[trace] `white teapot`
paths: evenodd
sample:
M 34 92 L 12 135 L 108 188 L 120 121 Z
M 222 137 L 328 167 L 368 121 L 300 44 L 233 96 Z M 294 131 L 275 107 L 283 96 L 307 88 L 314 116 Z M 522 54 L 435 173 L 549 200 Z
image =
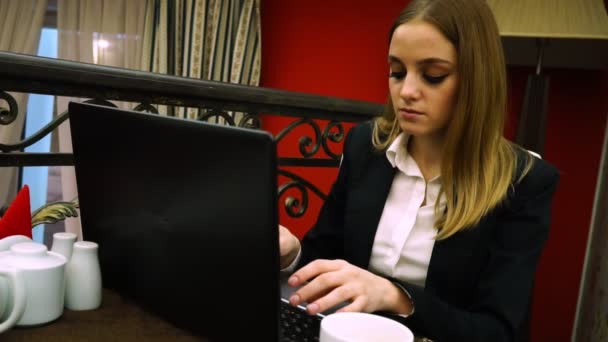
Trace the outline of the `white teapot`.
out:
M 0 252 L 2 251 L 9 250 L 11 246 L 17 243 L 24 242 L 29 242 L 33 241 L 28 237 L 23 235 L 12 235 L 6 237 L 2 239 L 0 239 Z
M 35 326 L 53 321 L 62 315 L 64 307 L 65 270 L 66 258 L 61 254 L 48 251 L 45 245 L 34 242 L 21 242 L 12 245 L 8 251 L 0 252 L 0 320 L 0 334 L 14 326 Z

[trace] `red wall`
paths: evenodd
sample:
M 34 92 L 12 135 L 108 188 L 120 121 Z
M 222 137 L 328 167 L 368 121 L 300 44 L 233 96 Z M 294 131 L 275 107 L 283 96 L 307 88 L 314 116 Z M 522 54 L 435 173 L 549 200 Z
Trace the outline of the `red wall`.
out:
M 536 281 L 532 321 L 532 341 L 569 341 L 573 326 L 579 288 L 591 216 L 604 133 L 608 111 L 608 72 L 573 70 L 546 70 L 550 78 L 546 147 L 544 158 L 559 168 L 561 175 L 561 180 L 555 196 L 550 237 L 540 263 Z M 530 69 L 522 68 L 511 68 L 509 72 L 511 81 L 513 113 L 519 113 L 527 75 Z
M 563 175 L 555 198 L 550 239 L 540 262 L 534 296 L 532 327 L 532 341 L 569 341 L 573 324 L 600 157 L 608 109 L 608 71 L 546 70 L 551 79 L 548 113 L 546 149 L 543 157 L 559 168 Z M 263 0 L 262 5 L 262 86 L 287 90 L 383 103 L 387 90 L 387 32 L 395 17 L 407 2 L 403 0 L 384 0 L 381 7 L 367 0 L 313 0 L 301 1 Z M 505 135 L 511 138 L 514 134 L 529 68 L 510 68 L 510 116 Z M 313 225 L 322 202 L 317 198 L 312 198 L 307 215 L 299 220 L 290 219 L 283 210 L 280 214 L 280 223 L 289 227 L 300 237 Z M 327 193 L 337 173 L 335 169 L 313 169 L 289 168 L 289 170 L 304 176 Z M 279 145 L 279 155 L 284 156 L 298 156 L 297 137 L 313 133 L 310 128 L 302 127 Z M 293 120 L 263 117 L 263 127 L 275 134 Z
M 385 1 L 384 6 L 372 6 L 368 0 L 296 1 L 264 0 L 262 4 L 262 86 L 322 95 L 355 99 L 382 103 L 386 97 L 388 67 L 387 62 L 388 32 L 393 19 L 403 6 L 403 1 Z M 296 235 L 301 236 L 313 225 L 322 202 L 318 197 L 312 197 L 306 216 L 296 220 L 290 218 L 283 210 L 280 214 L 280 222 L 293 230 Z M 337 169 L 317 168 L 285 168 L 290 171 L 305 175 L 326 194 L 337 174 Z M 298 157 L 298 138 L 304 134 L 312 135 L 311 127 L 300 127 L 279 144 L 279 155 L 284 156 Z M 262 117 L 264 128 L 276 134 L 294 119 Z M 298 195 L 298 191 L 292 191 L 286 195 Z M 334 147 L 333 151 L 341 151 L 340 146 Z M 324 128 L 325 121 L 319 121 Z M 281 177 L 280 182 L 287 181 Z

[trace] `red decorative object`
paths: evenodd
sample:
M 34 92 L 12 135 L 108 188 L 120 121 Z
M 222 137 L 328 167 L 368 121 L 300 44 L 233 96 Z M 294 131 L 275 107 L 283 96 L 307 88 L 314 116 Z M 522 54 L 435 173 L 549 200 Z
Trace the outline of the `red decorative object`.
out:
M 8 208 L 4 215 L 0 219 L 0 239 L 8 236 L 17 235 L 23 235 L 32 238 L 31 214 L 30 203 L 29 187 L 26 184 L 19 192 L 14 200 Z

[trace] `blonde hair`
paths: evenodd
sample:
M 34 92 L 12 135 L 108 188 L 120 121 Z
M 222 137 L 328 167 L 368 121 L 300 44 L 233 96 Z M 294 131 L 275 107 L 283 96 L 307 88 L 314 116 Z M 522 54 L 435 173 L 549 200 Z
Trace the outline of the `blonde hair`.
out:
M 439 231 L 436 239 L 444 239 L 464 229 L 475 226 L 485 215 L 504 200 L 515 176 L 517 164 L 517 152 L 520 148 L 503 137 L 504 124 L 506 113 L 507 81 L 505 60 L 496 22 L 490 9 L 484 0 L 413 0 L 401 13 L 390 31 L 390 38 L 398 26 L 413 20 L 422 20 L 435 26 L 455 47 L 458 55 L 457 70 L 459 76 L 457 96 L 451 120 L 447 129 L 441 164 L 441 192 L 447 199 L 446 210 L 440 213 L 439 198 L 435 205 L 437 219 L 435 224 Z M 389 95 L 383 114 L 375 120 L 372 141 L 377 150 L 384 151 L 401 132 Z M 519 180 L 530 170 L 534 159 L 525 152 L 526 157 L 524 170 Z

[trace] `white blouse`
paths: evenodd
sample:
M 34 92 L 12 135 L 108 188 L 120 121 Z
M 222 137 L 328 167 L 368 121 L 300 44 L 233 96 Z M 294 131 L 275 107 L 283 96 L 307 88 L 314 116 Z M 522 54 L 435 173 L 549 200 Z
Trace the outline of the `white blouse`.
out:
M 399 169 L 395 176 L 380 219 L 372 249 L 369 270 L 376 273 L 412 283 L 420 286 L 424 286 L 437 231 L 434 227 L 435 215 L 435 204 L 440 188 L 440 177 L 434 178 L 427 184 L 418 166 L 407 150 L 408 135 L 401 133 L 386 151 L 386 155 L 392 166 Z M 301 249 L 292 263 L 281 272 L 292 273 L 301 256 Z M 440 211 L 444 210 L 446 201 L 443 195 L 440 201 Z
M 440 192 L 440 176 L 436 177 L 427 183 L 424 178 L 418 166 L 407 150 L 408 135 L 401 133 L 386 151 L 387 158 L 393 167 L 398 169 L 394 179 L 381 216 L 373 245 L 369 267 L 370 271 L 411 283 L 424 287 L 428 269 L 437 231 L 434 227 L 435 217 L 435 204 Z M 443 195 L 440 201 L 440 211 L 445 209 L 446 199 Z

